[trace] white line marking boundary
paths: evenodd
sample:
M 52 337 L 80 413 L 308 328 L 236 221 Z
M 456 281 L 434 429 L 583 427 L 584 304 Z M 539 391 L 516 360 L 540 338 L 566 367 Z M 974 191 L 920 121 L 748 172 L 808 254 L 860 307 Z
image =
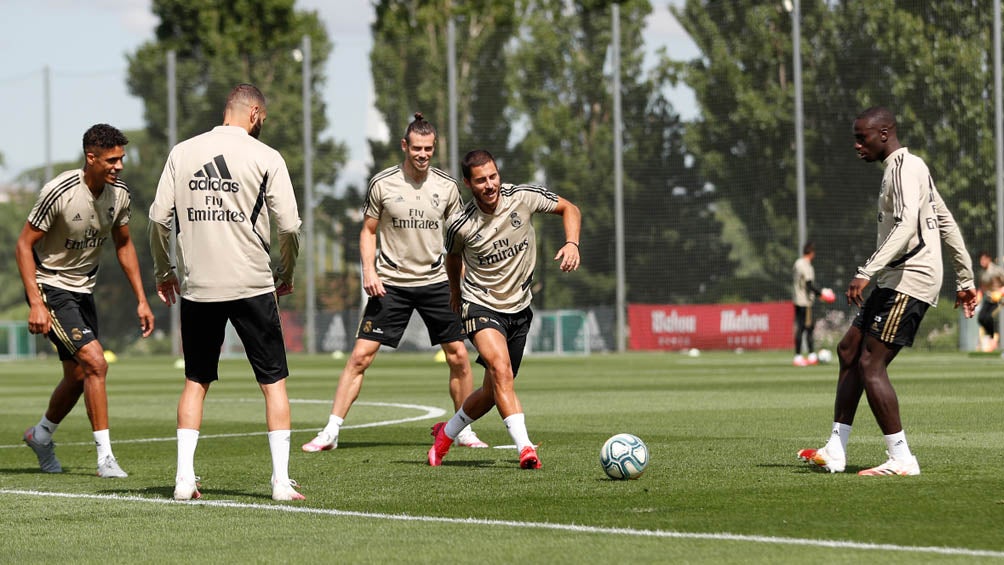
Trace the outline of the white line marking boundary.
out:
M 357 429 L 392 425 L 441 417 L 445 415 L 447 411 L 436 407 L 412 404 L 377 402 L 355 402 L 354 405 L 358 405 L 412 409 L 423 411 L 419 416 L 359 424 L 341 426 L 341 429 Z M 113 440 L 112 445 L 142 443 L 167 442 L 176 441 L 176 436 L 169 437 L 122 439 Z M 267 435 L 267 431 L 220 434 L 201 434 L 198 440 L 257 436 Z M 93 441 L 85 441 L 83 442 L 57 442 L 58 446 L 93 446 Z M 290 399 L 291 404 L 297 403 L 310 404 L 322 403 L 330 404 L 331 400 L 306 400 Z M 307 429 L 293 429 L 292 433 L 315 432 L 320 429 L 315 427 Z M 0 449 L 27 447 L 24 443 L 11 445 L 0 445 Z M 229 402 L 249 402 L 248 398 Z
M 533 529 L 592 534 L 657 538 L 725 541 L 879 551 L 888 551 L 956 556 L 1004 558 L 1004 552 L 963 548 L 864 543 L 859 542 L 718 533 L 701 533 L 602 527 L 544 522 L 530 522 L 468 518 L 457 518 L 400 514 L 373 513 L 286 505 L 243 503 L 234 501 L 188 501 L 182 502 L 166 499 L 131 496 L 65 493 L 28 490 L 0 489 L 1 495 L 45 497 L 170 505 L 200 506 L 282 512 L 287 513 L 411 522 L 490 526 L 499 526 L 522 529 Z

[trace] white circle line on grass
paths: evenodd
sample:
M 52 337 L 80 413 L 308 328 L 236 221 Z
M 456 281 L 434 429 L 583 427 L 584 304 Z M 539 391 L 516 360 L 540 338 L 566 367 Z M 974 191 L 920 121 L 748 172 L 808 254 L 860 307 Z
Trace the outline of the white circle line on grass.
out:
M 413 404 L 378 402 L 355 402 L 356 407 L 361 405 L 408 409 L 424 411 L 423 414 L 411 417 L 350 425 L 343 425 L 340 429 L 357 429 L 392 425 L 442 417 L 447 413 L 442 408 Z M 112 440 L 113 445 L 124 444 L 161 442 L 176 441 L 176 436 L 168 437 L 121 439 Z M 250 432 L 219 434 L 200 434 L 199 439 L 211 439 L 244 437 L 266 435 L 267 431 Z M 57 442 L 57 446 L 93 446 L 93 440 L 83 442 Z M 290 399 L 290 403 L 321 403 L 330 404 L 332 401 Z M 0 445 L 0 449 L 11 448 L 27 447 L 24 443 L 11 445 Z M 308 432 L 316 432 L 318 428 L 292 430 L 293 433 Z M 248 399 L 240 399 L 239 402 L 251 401 Z
M 184 505 L 255 510 L 396 521 L 491 526 L 526 529 L 536 529 L 591 534 L 660 538 L 742 542 L 748 543 L 785 545 L 879 551 L 889 551 L 954 556 L 1004 558 L 1004 552 L 954 547 L 912 546 L 832 540 L 719 533 L 682 532 L 663 530 L 649 530 L 626 528 L 615 528 L 583 525 L 470 518 L 458 518 L 362 512 L 288 505 L 244 503 L 224 500 L 214 501 L 187 501 L 181 502 L 168 499 L 131 496 L 49 492 L 32 490 L 0 489 L 1 495 L 45 497 L 172 505 Z

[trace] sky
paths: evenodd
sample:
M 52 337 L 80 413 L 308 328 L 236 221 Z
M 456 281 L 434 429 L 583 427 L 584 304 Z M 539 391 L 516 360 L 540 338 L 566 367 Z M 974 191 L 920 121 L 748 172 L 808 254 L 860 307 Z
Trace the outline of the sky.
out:
M 143 128 L 143 103 L 129 94 L 126 84 L 127 56 L 152 38 L 157 21 L 147 0 L 0 0 L 0 21 L 8 22 L 0 39 L 0 119 L 5 131 L 0 146 L 4 161 L 0 169 L 0 185 L 9 182 L 25 169 L 42 165 L 46 157 L 44 69 L 49 68 L 51 155 L 53 162 L 73 160 L 81 156 L 80 138 L 87 128 L 96 123 L 107 122 L 123 130 Z M 297 0 L 297 8 L 317 11 L 335 45 L 326 67 L 327 82 L 323 94 L 328 114 L 329 129 L 320 134 L 347 144 L 351 158 L 338 184 L 366 184 L 370 160 L 367 139 L 385 139 L 390 132 L 372 106 L 373 96 L 368 54 L 372 45 L 370 26 L 374 16 L 370 0 Z M 653 0 L 653 13 L 646 23 L 645 42 L 651 52 L 664 45 L 674 59 L 694 58 L 697 49 L 666 7 L 684 0 Z M 692 94 L 682 87 L 668 93 L 677 110 L 685 119 L 694 107 Z M 364 107 L 366 111 L 344 111 Z

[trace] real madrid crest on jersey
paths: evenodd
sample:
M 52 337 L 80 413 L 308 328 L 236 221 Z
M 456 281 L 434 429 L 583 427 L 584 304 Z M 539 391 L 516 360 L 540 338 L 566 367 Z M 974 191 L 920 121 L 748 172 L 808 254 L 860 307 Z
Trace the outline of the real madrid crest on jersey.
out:
M 440 198 L 438 194 L 433 194 L 432 197 L 432 202 L 433 206 L 438 208 L 440 204 Z
M 114 218 L 114 207 L 109 207 L 108 210 L 108 217 L 109 221 L 112 221 Z
M 518 228 L 523 224 L 517 212 L 513 211 L 510 215 L 510 222 L 513 228 Z

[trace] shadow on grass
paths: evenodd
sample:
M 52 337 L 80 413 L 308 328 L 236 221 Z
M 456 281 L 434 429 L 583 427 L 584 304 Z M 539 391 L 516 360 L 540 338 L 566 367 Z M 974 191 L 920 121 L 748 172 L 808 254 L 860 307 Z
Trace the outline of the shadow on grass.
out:
M 446 467 L 450 467 L 485 468 L 508 467 L 503 460 L 471 460 L 449 459 L 443 459 L 441 466 Z M 398 464 L 425 467 L 429 467 L 428 461 L 422 459 L 420 460 L 398 460 L 394 462 Z
M 65 467 L 62 473 L 47 473 L 43 472 L 36 466 L 25 468 L 26 467 L 12 468 L 0 468 L 0 474 L 11 475 L 28 475 L 51 476 L 85 474 L 83 473 L 69 473 Z
M 222 500 L 236 497 L 266 500 L 272 501 L 270 492 L 251 492 L 240 490 L 206 488 L 200 485 L 199 490 L 203 500 Z M 98 492 L 104 494 L 143 496 L 154 498 L 173 499 L 174 491 L 173 484 L 153 487 L 140 488 L 104 489 Z
M 857 474 L 858 471 L 865 469 L 869 467 L 847 465 L 843 473 L 831 473 L 823 468 L 805 463 L 772 463 L 768 464 L 757 464 L 756 467 L 761 468 L 776 468 L 783 469 L 792 468 L 793 472 L 799 474 L 819 474 L 823 475 L 838 474 L 850 475 Z
M 335 450 L 364 448 L 385 447 L 412 447 L 423 446 L 427 448 L 433 444 L 431 440 L 428 442 L 351 442 L 342 443 L 340 440 L 338 446 Z

